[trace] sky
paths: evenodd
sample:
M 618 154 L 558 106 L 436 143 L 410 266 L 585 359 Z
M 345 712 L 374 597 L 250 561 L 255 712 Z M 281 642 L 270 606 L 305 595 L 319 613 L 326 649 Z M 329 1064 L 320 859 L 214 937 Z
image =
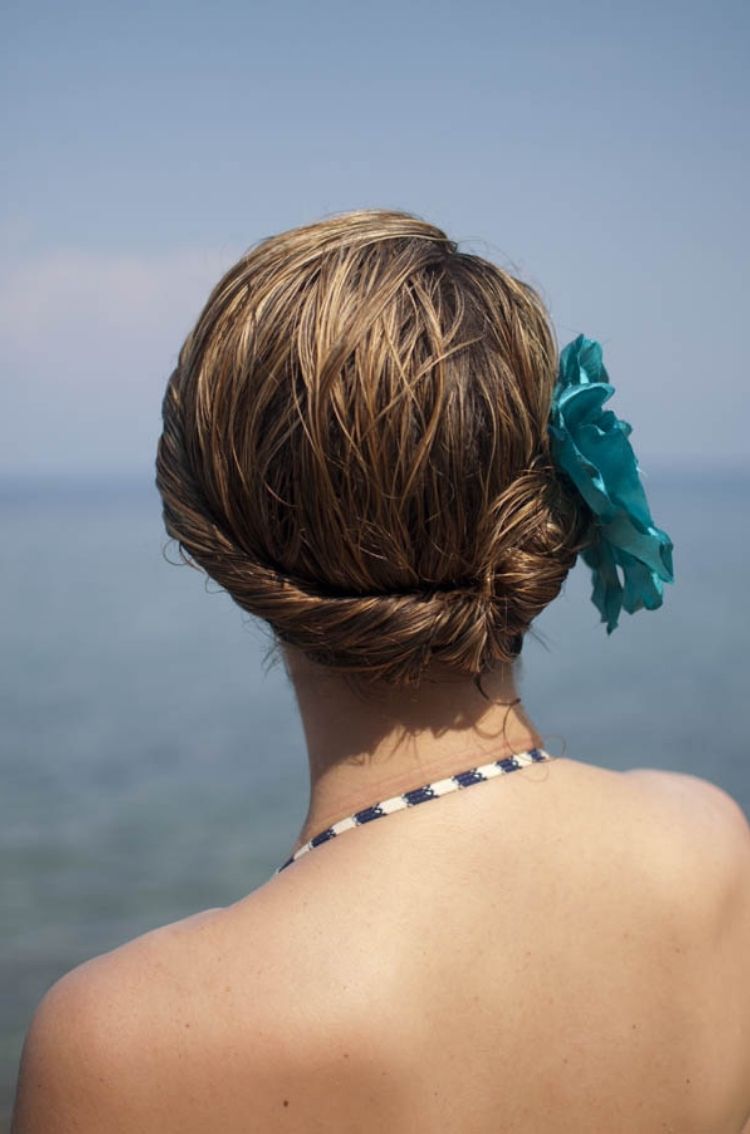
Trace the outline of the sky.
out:
M 0 376 L 0 476 L 152 476 L 163 390 L 181 344 L 217 279 L 248 247 L 269 234 L 355 207 L 403 208 L 439 225 L 466 250 L 485 256 L 537 287 L 547 305 L 561 347 L 581 332 L 600 341 L 615 394 L 607 406 L 633 425 L 631 441 L 643 468 L 747 465 L 748 192 L 750 157 L 750 6 L 744 2 L 466 1 L 229 2 L 5 2 L 0 56 Z

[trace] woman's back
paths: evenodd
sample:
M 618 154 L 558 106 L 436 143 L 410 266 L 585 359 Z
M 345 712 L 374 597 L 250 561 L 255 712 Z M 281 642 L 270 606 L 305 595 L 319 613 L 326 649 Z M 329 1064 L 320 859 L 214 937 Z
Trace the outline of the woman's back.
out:
M 750 923 L 748 831 L 739 810 L 727 796 L 702 780 L 659 773 L 616 774 L 562 758 L 387 818 L 317 848 L 241 902 L 155 932 L 93 963 L 84 997 L 97 1019 L 105 1002 L 120 1020 L 98 1023 L 113 1066 L 134 1068 L 122 1130 L 304 1132 L 520 1134 L 563 1132 L 739 1134 L 750 1111 L 750 1003 L 745 958 Z

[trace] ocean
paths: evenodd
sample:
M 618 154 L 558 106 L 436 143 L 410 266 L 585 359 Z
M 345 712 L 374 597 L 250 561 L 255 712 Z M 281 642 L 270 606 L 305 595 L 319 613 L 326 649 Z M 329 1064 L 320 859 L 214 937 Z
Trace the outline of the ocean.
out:
M 308 783 L 302 730 L 283 667 L 268 657 L 268 633 L 196 570 L 167 562 L 179 556 L 162 531 L 159 498 L 149 482 L 1 480 L 0 622 L 3 643 L 0 673 L 0 1115 L 9 1115 L 22 1040 L 35 1007 L 51 984 L 75 965 L 151 929 L 206 908 L 230 904 L 266 881 L 289 853 L 306 813 Z M 653 767 L 695 773 L 724 787 L 750 812 L 750 757 L 745 720 L 749 696 L 750 584 L 750 469 L 719 473 L 697 469 L 643 474 L 654 519 L 674 540 L 675 581 L 657 612 L 622 613 L 619 627 L 609 637 L 590 598 L 590 571 L 580 562 L 525 641 L 518 690 L 549 751 L 615 769 Z

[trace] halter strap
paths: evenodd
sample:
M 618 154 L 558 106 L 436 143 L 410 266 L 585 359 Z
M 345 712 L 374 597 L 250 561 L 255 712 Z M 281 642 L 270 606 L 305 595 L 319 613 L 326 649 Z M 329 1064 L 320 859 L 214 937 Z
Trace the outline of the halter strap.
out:
M 275 876 L 313 848 L 335 837 L 342 832 L 380 818 L 392 813 L 476 784 L 486 782 L 492 778 L 518 770 L 528 765 L 555 758 L 540 747 L 531 749 L 487 764 L 474 767 L 371 805 L 337 822 L 320 832 L 295 852 L 274 872 Z

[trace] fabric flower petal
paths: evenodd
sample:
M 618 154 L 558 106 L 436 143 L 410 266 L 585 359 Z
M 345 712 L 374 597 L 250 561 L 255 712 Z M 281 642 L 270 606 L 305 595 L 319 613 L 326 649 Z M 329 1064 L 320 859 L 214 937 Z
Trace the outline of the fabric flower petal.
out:
M 623 588 L 617 570 L 617 562 L 613 548 L 603 538 L 598 538 L 594 544 L 582 552 L 583 559 L 592 570 L 594 586 L 591 599 L 600 611 L 602 621 L 607 623 L 607 634 L 611 633 L 617 626 L 622 603 Z
M 633 613 L 642 608 L 655 609 L 662 604 L 663 584 L 658 575 L 633 556 L 624 551 L 619 551 L 618 558 L 623 566 L 625 582 L 622 604 L 626 612 Z
M 549 417 L 550 452 L 555 465 L 574 485 L 595 518 L 593 543 L 580 554 L 593 573 L 592 599 L 607 624 L 608 634 L 617 626 L 620 610 L 657 609 L 663 602 L 663 582 L 674 582 L 671 538 L 653 522 L 636 457 L 629 440 L 633 427 L 603 406 L 614 392 L 604 365 L 601 344 L 580 335 L 563 349 Z

